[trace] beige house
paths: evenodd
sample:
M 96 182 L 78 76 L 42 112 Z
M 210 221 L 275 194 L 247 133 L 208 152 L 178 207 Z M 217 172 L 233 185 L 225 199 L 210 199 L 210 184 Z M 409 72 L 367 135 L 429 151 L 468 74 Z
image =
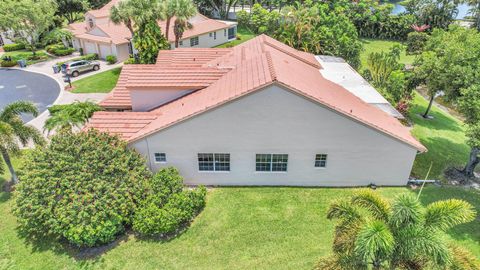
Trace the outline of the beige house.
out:
M 127 59 L 132 52 L 131 41 L 132 37 L 130 32 L 126 26 L 113 24 L 109 18 L 109 14 L 111 7 L 117 4 L 121 0 L 113 0 L 100 9 L 88 11 L 85 15 L 85 21 L 71 24 L 67 27 L 74 34 L 73 44 L 74 48 L 79 49 L 81 48 L 85 54 L 92 53 L 97 53 L 102 60 L 108 55 L 115 55 L 120 62 Z M 182 38 L 179 43 L 179 47 L 189 47 L 208 48 L 220 45 L 236 38 L 236 23 L 210 19 L 200 14 L 198 14 L 189 20 L 193 27 L 185 31 Z M 169 30 L 169 41 L 173 49 L 174 47 L 175 37 L 173 33 L 173 22 Z M 160 21 L 159 25 L 162 29 L 162 33 L 166 33 L 166 26 L 164 21 Z
M 361 95 L 327 78 L 323 74 L 335 78 L 335 72 L 326 72 L 327 64 L 311 54 L 298 51 L 265 35 L 262 35 L 235 47 L 223 49 L 206 49 L 184 48 L 160 52 L 156 65 L 125 65 L 115 89 L 100 103 L 107 111 L 94 113 L 87 127 L 118 135 L 146 158 L 149 167 L 154 171 L 167 166 L 176 166 L 184 176 L 186 184 L 227 185 L 355 186 L 360 186 L 372 183 L 379 185 L 406 185 L 416 154 L 426 150 L 394 116 L 389 110 L 368 101 L 373 94 Z

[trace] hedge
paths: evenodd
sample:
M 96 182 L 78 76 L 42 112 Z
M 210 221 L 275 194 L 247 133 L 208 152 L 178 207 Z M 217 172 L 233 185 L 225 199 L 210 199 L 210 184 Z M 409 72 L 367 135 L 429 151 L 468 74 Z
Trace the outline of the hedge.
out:
M 4 51 L 7 52 L 21 50 L 25 49 L 25 45 L 20 43 L 14 43 L 12 44 L 8 44 L 3 46 Z
M 0 64 L 1 66 L 2 67 L 12 67 L 17 65 L 17 61 L 11 61 L 3 60 L 3 62 L 2 60 Z
M 112 65 L 110 64 L 115 64 L 117 61 L 117 57 L 114 55 L 108 55 L 107 57 L 106 55 L 106 60 L 108 63 L 108 64 Z

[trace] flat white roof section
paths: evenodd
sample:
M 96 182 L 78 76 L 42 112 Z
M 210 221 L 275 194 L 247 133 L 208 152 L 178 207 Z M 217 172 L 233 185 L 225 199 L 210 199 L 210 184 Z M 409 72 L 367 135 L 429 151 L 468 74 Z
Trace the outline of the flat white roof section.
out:
M 392 116 L 399 119 L 404 119 L 403 115 L 398 112 L 389 102 L 354 69 L 342 58 L 338 57 L 322 55 L 317 55 L 316 58 L 321 65 L 320 73 L 327 79 L 342 86 L 350 92 L 361 99 L 365 102 L 382 110 Z

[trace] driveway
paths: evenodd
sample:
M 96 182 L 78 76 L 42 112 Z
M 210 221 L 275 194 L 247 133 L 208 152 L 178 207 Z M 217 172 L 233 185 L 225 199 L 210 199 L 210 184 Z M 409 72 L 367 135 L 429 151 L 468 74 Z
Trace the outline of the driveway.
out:
M 17 69 L 0 69 L 0 110 L 10 103 L 21 100 L 33 102 L 37 107 L 40 113 L 46 111 L 49 105 L 53 104 L 60 94 L 62 90 L 59 83 L 54 79 L 46 75 Z M 30 115 L 24 115 L 22 117 L 24 121 L 29 121 L 34 118 Z

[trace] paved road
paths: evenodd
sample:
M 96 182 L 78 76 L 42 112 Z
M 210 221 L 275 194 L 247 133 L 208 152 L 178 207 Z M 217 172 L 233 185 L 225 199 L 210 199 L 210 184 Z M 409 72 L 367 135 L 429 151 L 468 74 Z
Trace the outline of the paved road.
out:
M 50 104 L 51 105 L 59 95 L 61 90 L 59 85 L 55 79 L 45 75 L 16 69 L 0 69 L 0 111 L 8 104 L 15 101 L 24 100 L 33 102 L 37 107 L 40 113 L 44 112 Z M 25 122 L 33 119 L 30 115 L 22 117 Z

